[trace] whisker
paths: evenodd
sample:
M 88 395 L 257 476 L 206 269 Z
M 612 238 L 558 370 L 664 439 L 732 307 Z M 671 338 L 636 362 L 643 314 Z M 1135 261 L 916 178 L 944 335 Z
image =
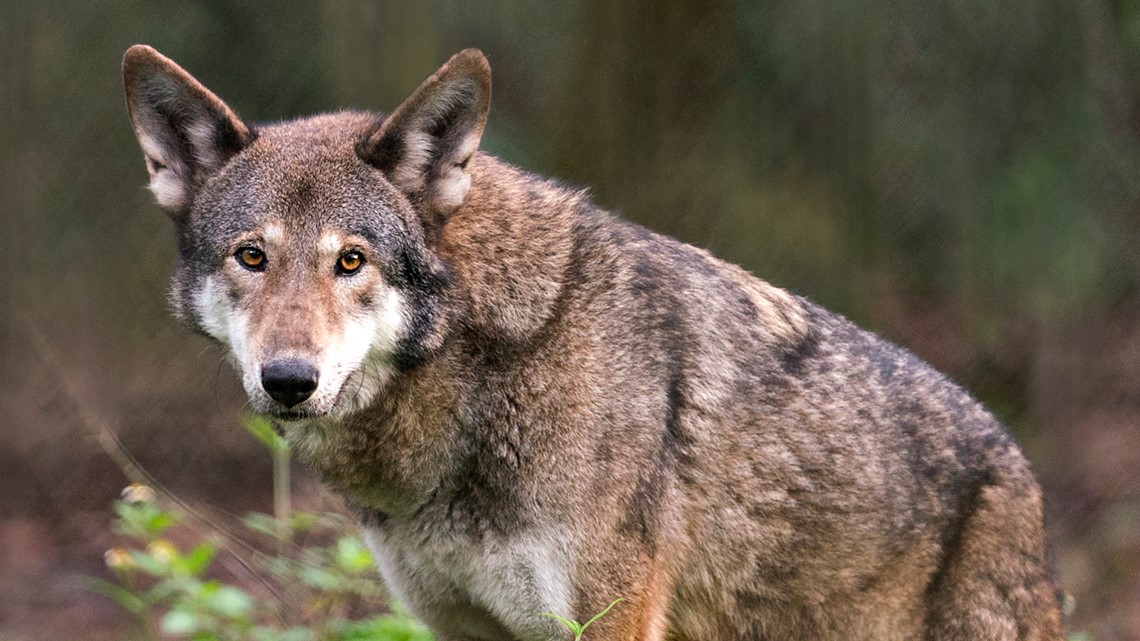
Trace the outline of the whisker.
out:
M 357 385 L 352 397 L 351 403 L 354 408 L 358 407 L 358 401 L 360 393 L 363 387 L 365 378 L 367 375 L 367 369 L 369 365 L 368 359 L 365 359 L 361 364 Z
M 220 405 L 220 400 L 218 397 L 218 392 L 221 373 L 226 357 L 223 355 L 218 362 L 212 386 L 212 397 L 215 409 L 217 409 Z

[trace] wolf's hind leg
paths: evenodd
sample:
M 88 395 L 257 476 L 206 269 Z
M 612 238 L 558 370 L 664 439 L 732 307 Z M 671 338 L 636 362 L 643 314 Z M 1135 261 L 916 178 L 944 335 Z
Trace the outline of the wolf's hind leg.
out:
M 966 504 L 960 528 L 945 550 L 945 556 L 927 591 L 927 639 L 940 641 L 997 640 L 1058 641 L 1062 638 L 1058 597 L 1046 557 L 1040 490 L 1028 474 L 1010 470 L 1001 480 L 980 487 Z

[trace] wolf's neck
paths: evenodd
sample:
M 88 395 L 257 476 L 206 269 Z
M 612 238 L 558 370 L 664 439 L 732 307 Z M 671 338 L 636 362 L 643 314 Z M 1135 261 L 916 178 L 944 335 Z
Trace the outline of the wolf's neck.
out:
M 524 340 L 549 322 L 566 282 L 574 251 L 574 228 L 583 210 L 592 207 L 583 193 L 570 190 L 549 180 L 526 173 L 491 156 L 480 154 L 477 159 L 471 188 L 466 202 L 445 225 L 441 237 L 439 253 L 455 270 L 466 323 L 477 330 L 509 340 Z
M 490 156 L 479 155 L 468 200 L 444 225 L 436 251 L 454 273 L 449 338 L 421 364 L 395 374 L 369 406 L 343 419 L 317 421 L 289 435 L 299 457 L 358 508 L 384 514 L 397 521 L 418 510 L 438 492 L 455 491 L 464 484 L 463 467 L 500 435 L 488 431 L 501 423 L 488 418 L 487 372 L 512 370 L 513 356 L 556 317 L 559 305 L 575 281 L 576 231 L 591 206 L 584 195 L 516 169 Z
M 397 375 L 369 406 L 345 416 L 320 418 L 285 425 L 284 433 L 298 459 L 319 473 L 325 482 L 348 499 L 351 505 L 399 517 L 408 515 L 425 502 L 437 488 L 461 466 L 465 453 L 465 442 L 456 436 L 458 408 L 465 393 L 462 376 L 456 376 L 450 358 L 445 355 L 411 371 Z

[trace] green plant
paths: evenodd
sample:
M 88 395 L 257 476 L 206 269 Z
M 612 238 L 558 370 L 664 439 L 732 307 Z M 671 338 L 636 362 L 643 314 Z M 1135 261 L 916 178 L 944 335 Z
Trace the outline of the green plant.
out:
M 104 560 L 118 580 L 88 579 L 88 587 L 115 600 L 137 617 L 146 638 L 170 637 L 209 641 L 433 641 L 430 631 L 396 604 L 390 604 L 374 569 L 371 555 L 356 535 L 354 525 L 341 515 L 292 511 L 289 475 L 290 448 L 266 420 L 249 415 L 241 420 L 248 431 L 266 446 L 273 458 L 274 515 L 254 511 L 240 519 L 240 530 L 234 533 L 197 513 L 176 498 L 139 482 L 128 486 L 114 505 L 113 529 L 124 538 L 124 545 L 107 550 Z M 621 601 L 620 597 L 583 624 L 548 612 L 543 615 L 563 623 L 580 641 L 586 629 Z M 358 614 L 383 610 L 387 603 L 391 611 L 376 617 Z
M 170 637 L 212 641 L 432 641 L 430 631 L 399 608 L 378 616 L 361 613 L 384 611 L 388 598 L 374 570 L 371 555 L 355 534 L 355 527 L 341 515 L 291 511 L 288 474 L 289 452 L 287 445 L 263 419 L 245 418 L 245 427 L 267 446 L 274 458 L 274 514 L 252 513 L 242 518 L 235 532 L 218 526 L 168 495 L 157 493 L 148 485 L 132 484 L 115 504 L 114 529 L 124 538 L 124 545 L 106 551 L 105 560 L 117 581 L 88 580 L 89 587 L 111 598 L 136 615 L 146 638 Z
M 605 608 L 591 618 L 586 623 L 581 624 L 574 620 L 570 619 L 551 613 L 541 613 L 547 617 L 558 621 L 567 627 L 574 635 L 574 641 L 580 641 L 586 629 L 592 624 L 604 616 L 618 603 L 624 599 L 618 598 L 612 602 Z

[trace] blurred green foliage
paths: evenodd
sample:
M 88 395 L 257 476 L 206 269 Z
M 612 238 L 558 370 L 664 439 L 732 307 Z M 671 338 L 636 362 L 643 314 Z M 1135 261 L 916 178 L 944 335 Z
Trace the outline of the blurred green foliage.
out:
M 218 530 L 203 532 L 173 504 L 168 505 L 145 486 L 131 485 L 115 505 L 114 530 L 129 542 L 127 547 L 112 547 L 103 558 L 117 580 L 87 579 L 88 588 L 110 598 L 135 615 L 144 638 L 186 638 L 198 641 L 427 641 L 434 639 L 424 626 L 399 609 L 383 614 L 386 594 L 377 577 L 370 553 L 354 533 L 355 528 L 334 514 L 289 513 L 287 536 L 277 526 L 277 519 L 267 514 L 251 513 L 242 520 L 249 531 L 240 536 Z M 260 582 L 241 581 L 215 561 L 222 554 L 257 576 Z M 246 541 L 252 534 L 278 543 L 276 552 L 266 551 Z M 293 545 L 292 537 L 306 534 L 312 542 L 305 546 Z M 180 546 L 171 540 L 176 537 L 190 542 Z

